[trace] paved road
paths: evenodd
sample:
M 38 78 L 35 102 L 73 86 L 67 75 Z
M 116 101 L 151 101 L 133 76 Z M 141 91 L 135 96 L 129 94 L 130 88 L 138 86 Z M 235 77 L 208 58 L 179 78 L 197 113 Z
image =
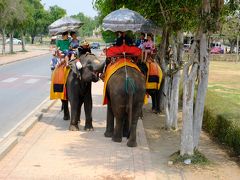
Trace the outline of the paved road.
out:
M 50 79 L 51 73 L 49 64 L 51 55 L 46 55 L 34 58 L 33 58 L 1 66 L 0 67 L 0 130 L 0 139 L 13 128 L 25 117 L 30 113 L 45 99 L 49 96 L 50 84 Z M 92 50 L 99 57 L 101 50 Z
M 2 66 L 0 66 L 0 129 L 0 138 L 10 130 L 28 114 L 34 109 L 45 99 L 49 96 L 49 85 L 51 73 L 50 71 L 49 64 L 50 55 L 44 55 L 44 56 L 33 58 L 23 61 L 13 63 Z

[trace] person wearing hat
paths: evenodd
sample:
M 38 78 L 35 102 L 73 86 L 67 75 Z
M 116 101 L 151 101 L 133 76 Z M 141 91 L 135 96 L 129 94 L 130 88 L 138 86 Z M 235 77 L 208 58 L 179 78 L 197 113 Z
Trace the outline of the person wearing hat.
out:
M 87 52 L 90 53 L 91 53 L 91 50 L 89 44 L 85 39 L 82 43 L 81 41 L 81 44 L 79 48 L 78 47 L 79 55 L 80 57 L 82 54 L 86 54 Z

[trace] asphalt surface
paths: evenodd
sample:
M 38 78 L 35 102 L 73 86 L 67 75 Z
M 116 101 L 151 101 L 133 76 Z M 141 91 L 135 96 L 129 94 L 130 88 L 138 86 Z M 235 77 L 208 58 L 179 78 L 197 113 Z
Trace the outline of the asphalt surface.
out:
M 0 138 L 2 138 L 13 128 L 25 117 L 30 113 L 45 99 L 49 96 L 50 80 L 51 73 L 49 64 L 50 62 L 51 55 L 45 55 L 43 56 L 37 57 L 24 60 L 13 63 L 0 66 Z
M 5 137 L 26 117 L 38 107 L 45 99 L 49 97 L 51 75 L 50 66 L 51 53 L 47 55 L 40 56 L 38 57 L 30 58 L 16 62 L 0 66 L 0 139 Z M 101 59 L 100 55 L 103 50 L 97 49 L 99 50 L 92 50 L 92 52 Z

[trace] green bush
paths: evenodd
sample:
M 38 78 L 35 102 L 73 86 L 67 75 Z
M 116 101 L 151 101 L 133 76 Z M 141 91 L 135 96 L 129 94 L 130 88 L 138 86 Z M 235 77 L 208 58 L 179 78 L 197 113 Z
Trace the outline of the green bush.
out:
M 239 113 L 240 106 L 237 104 L 230 102 L 226 97 L 222 97 L 218 95 L 218 94 L 211 91 L 208 91 L 206 99 L 204 114 L 203 121 L 203 129 L 207 131 L 212 136 L 217 138 L 220 142 L 225 144 L 232 148 L 237 155 L 240 155 L 240 118 L 240 111 Z

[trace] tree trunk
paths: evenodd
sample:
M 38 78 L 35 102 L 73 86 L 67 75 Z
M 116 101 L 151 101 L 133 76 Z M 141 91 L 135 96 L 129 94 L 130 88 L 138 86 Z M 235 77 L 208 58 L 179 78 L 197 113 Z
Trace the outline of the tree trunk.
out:
M 197 64 L 193 64 L 192 67 L 190 74 L 188 76 L 189 67 L 184 66 L 183 74 L 184 78 L 183 83 L 183 112 L 182 116 L 183 120 L 183 125 L 181 137 L 181 141 L 180 154 L 182 155 L 186 154 L 191 155 L 193 155 L 194 151 L 193 136 L 193 101 L 194 93 L 195 81 L 197 73 L 198 66 Z
M 200 39 L 200 65 L 198 73 L 198 84 L 196 101 L 194 111 L 194 136 L 194 146 L 197 150 L 198 146 L 200 137 L 200 133 L 202 128 L 202 122 L 204 110 L 204 106 L 207 89 L 208 84 L 209 64 L 209 58 L 207 50 L 207 41 L 206 34 L 202 34 L 201 38 Z
M 197 61 L 198 55 L 198 49 L 196 46 L 196 41 L 195 41 L 193 42 L 192 48 L 193 52 L 195 52 L 191 57 L 188 63 L 184 66 L 183 71 L 183 107 L 182 114 L 183 124 L 181 136 L 180 155 L 188 154 L 189 155 L 193 155 L 194 151 L 193 130 L 193 110 L 194 92 L 195 82 L 197 75 L 198 65 L 196 59 Z M 195 40 L 198 39 L 195 36 Z
M 174 54 L 172 71 L 173 71 L 171 83 L 171 93 L 170 110 L 171 126 L 173 129 L 177 129 L 178 127 L 177 123 L 178 117 L 178 111 L 179 93 L 180 75 L 180 70 L 179 68 L 181 64 L 183 56 L 183 33 L 179 32 L 177 34 L 176 41 L 173 46 L 173 50 Z
M 33 35 L 31 35 L 31 44 L 35 44 L 34 43 L 35 36 Z
M 24 33 L 21 33 L 22 45 L 22 51 L 26 51 L 25 46 L 25 38 Z
M 172 124 L 171 120 L 172 120 L 170 116 L 170 102 L 171 96 L 170 92 L 171 86 L 171 82 L 170 82 L 171 80 L 169 76 L 167 75 L 166 75 L 164 80 L 164 84 L 163 91 L 164 96 L 163 100 L 164 104 L 165 122 L 165 128 L 166 130 L 170 130 L 171 128 L 171 124 Z
M 5 40 L 6 42 L 5 37 L 5 29 L 2 29 L 2 53 L 4 56 L 6 51 L 6 47 Z
M 178 108 L 179 92 L 180 76 L 180 71 L 176 71 L 178 72 L 174 73 L 172 81 L 171 92 L 170 110 L 171 126 L 171 128 L 176 129 L 178 128 L 177 122 L 178 118 Z
M 13 33 L 10 33 L 10 44 L 9 42 L 10 53 L 13 54 Z
M 196 58 L 195 61 L 190 61 L 184 68 L 183 102 L 183 126 L 181 138 L 181 143 L 180 154 L 182 155 L 186 154 L 193 155 L 194 149 L 198 147 L 199 139 L 202 126 L 202 122 L 204 107 L 206 92 L 207 90 L 208 80 L 209 60 L 207 50 L 207 40 L 206 35 L 207 31 L 205 21 L 199 26 L 198 35 L 195 39 L 197 42 L 197 51 L 195 51 Z M 202 16 L 204 17 L 209 16 L 210 10 L 211 12 L 210 0 L 202 0 Z M 198 74 L 198 80 L 197 97 L 194 108 L 193 110 L 194 101 L 194 97 L 195 81 Z M 188 74 L 190 65 L 192 64 L 192 68 L 189 75 Z
M 236 42 L 235 38 L 234 40 L 232 39 L 228 39 L 230 44 L 230 53 L 233 53 L 234 51 L 234 49 Z
M 165 77 L 168 70 L 168 65 L 166 63 L 166 53 L 168 49 L 169 43 L 169 29 L 170 28 L 166 27 L 163 29 L 162 36 L 162 41 L 160 45 L 159 52 L 158 51 L 159 62 L 158 62 L 163 72 L 163 79 L 161 84 L 161 88 L 160 99 L 161 99 L 160 104 L 160 111 L 162 112 L 166 111 L 165 110 L 166 101 L 165 103 L 166 94 L 164 93 L 165 87 Z
M 43 42 L 43 37 L 41 33 L 40 38 L 40 44 L 44 43 Z

